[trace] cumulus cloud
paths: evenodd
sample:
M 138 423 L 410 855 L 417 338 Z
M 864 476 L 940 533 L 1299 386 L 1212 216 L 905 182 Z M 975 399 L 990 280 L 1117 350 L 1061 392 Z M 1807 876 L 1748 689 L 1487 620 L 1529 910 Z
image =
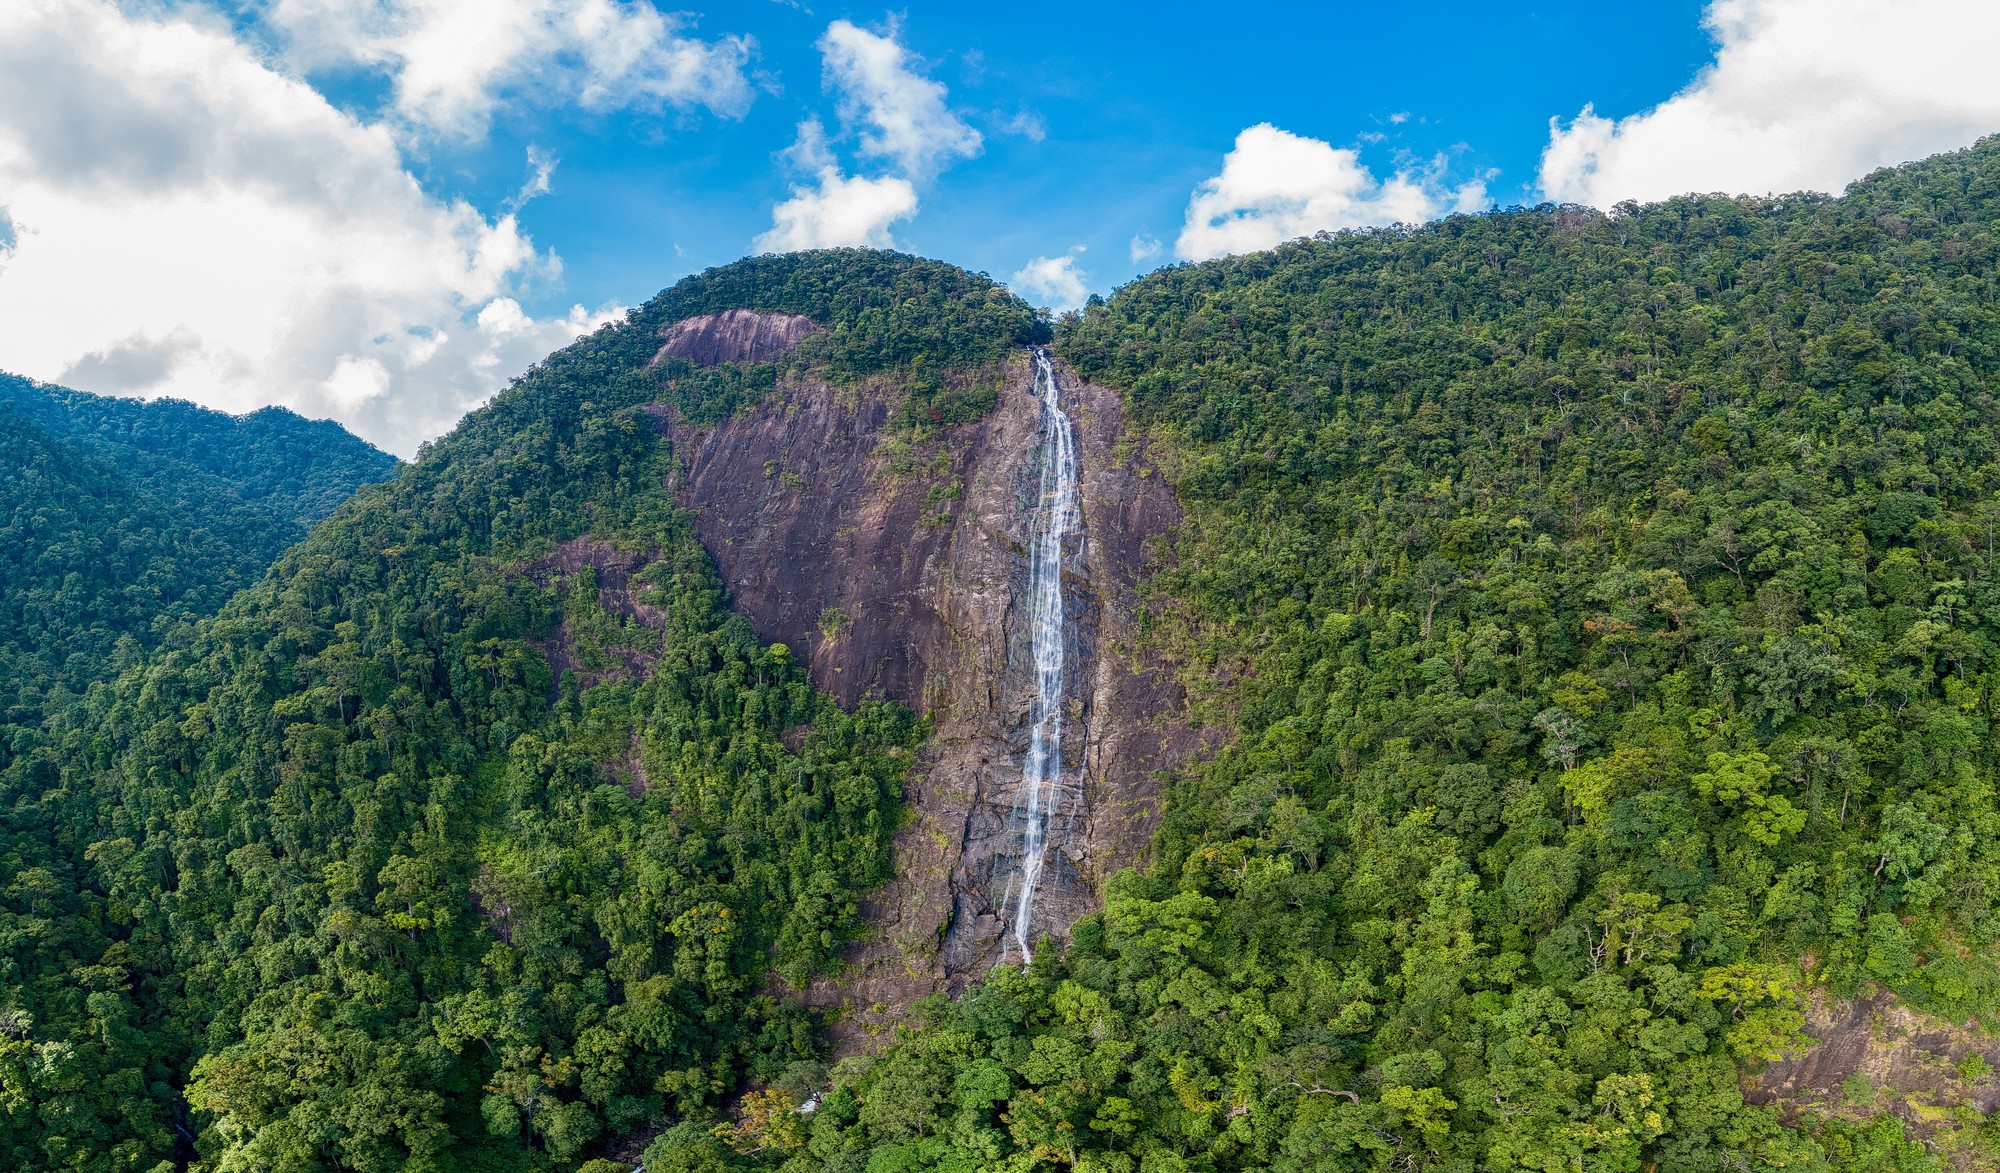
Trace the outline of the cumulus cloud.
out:
M 101 393 L 117 394 L 143 391 L 164 381 L 179 361 L 200 348 L 200 338 L 183 326 L 162 339 L 139 333 L 83 355 L 64 369 L 56 381 L 74 387 L 87 387 Z
M 1985 0 L 1715 0 L 1705 17 L 1720 46 L 1715 60 L 1686 89 L 1653 109 L 1613 122 L 1588 107 L 1568 126 L 1554 120 L 1539 174 L 1543 191 L 1552 199 L 1607 206 L 1626 199 L 1652 200 L 1693 191 L 1761 194 L 1807 189 L 1835 192 L 1870 170 L 1964 145 L 2000 127 L 2000 72 L 1992 69 L 1991 48 L 2000 42 L 2000 8 Z
M 360 68 L 392 77 L 394 108 L 406 126 L 447 135 L 477 138 L 486 131 L 493 112 L 510 94 L 525 93 L 599 110 L 638 106 L 704 107 L 724 116 L 740 116 L 754 96 L 745 70 L 755 44 L 747 37 L 727 36 L 705 41 L 688 34 L 685 17 L 661 12 L 650 0 L 266 0 L 259 10 L 263 25 L 279 37 L 287 62 L 301 70 Z
M 841 95 L 841 117 L 859 129 L 861 154 L 887 160 L 908 177 L 927 179 L 957 159 L 974 157 L 982 151 L 983 137 L 946 107 L 947 87 L 919 73 L 912 55 L 897 41 L 893 25 L 885 35 L 874 34 L 845 20 L 835 20 L 818 43 L 829 85 Z
M 1371 225 L 1420 222 L 1454 210 L 1474 210 L 1486 200 L 1482 181 L 1473 180 L 1453 190 L 1444 186 L 1433 172 L 1400 171 L 1379 181 L 1353 150 L 1293 134 L 1266 123 L 1242 130 L 1225 159 L 1221 173 L 1201 184 L 1191 199 L 1175 249 L 1182 257 L 1196 260 L 1269 248 L 1285 241 L 1319 232 Z
M 1131 261 L 1135 264 L 1142 263 L 1158 256 L 1164 250 L 1160 240 L 1148 233 L 1140 233 L 1134 235 L 1130 242 L 1129 249 Z
M 778 155 L 781 160 L 800 173 L 817 173 L 827 168 L 836 166 L 838 161 L 830 146 L 823 124 L 816 118 L 808 118 L 799 122 L 794 143 Z
M 918 188 L 955 160 L 976 156 L 983 148 L 983 137 L 948 108 L 946 87 L 918 73 L 917 62 L 897 40 L 893 24 L 885 35 L 872 33 L 844 20 L 833 21 L 819 41 L 827 87 L 838 95 L 840 118 L 848 134 L 858 136 L 858 154 L 881 163 L 886 173 L 875 176 L 847 175 L 821 122 L 813 117 L 800 122 L 795 143 L 779 156 L 793 168 L 814 178 L 791 186 L 790 197 L 773 207 L 773 227 L 755 239 L 753 249 L 779 252 L 838 246 L 893 247 L 890 226 L 914 216 L 919 206 Z
M 757 238 L 753 247 L 762 252 L 785 252 L 809 249 L 851 246 L 883 248 L 891 247 L 890 226 L 915 214 L 919 199 L 910 180 L 893 176 L 874 178 L 843 176 L 835 166 L 822 169 L 812 186 L 793 185 L 791 198 L 775 205 L 772 228 Z
M 235 412 L 278 401 L 310 415 L 333 415 L 378 444 L 407 455 L 536 359 L 604 319 L 578 309 L 562 319 L 532 320 L 511 300 L 523 281 L 554 274 L 555 259 L 539 254 L 510 215 L 491 220 L 466 203 L 434 200 L 404 168 L 392 132 L 341 113 L 305 84 L 275 73 L 217 22 L 128 13 L 109 0 L 29 0 L 0 7 L 0 183 L 15 243 L 0 269 L 0 368 L 109 393 L 179 396 Z
M 1056 310 L 1068 310 L 1082 307 L 1090 293 L 1085 274 L 1078 265 L 1074 254 L 1052 258 L 1038 255 L 1012 276 L 1011 282 L 1018 289 Z

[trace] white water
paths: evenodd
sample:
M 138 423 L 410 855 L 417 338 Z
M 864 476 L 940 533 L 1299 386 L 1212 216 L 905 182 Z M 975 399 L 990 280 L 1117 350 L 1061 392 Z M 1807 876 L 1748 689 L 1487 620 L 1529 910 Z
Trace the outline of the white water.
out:
M 1030 739 L 1016 811 L 1024 826 L 1022 867 L 1011 929 L 1024 963 L 1031 961 L 1030 935 L 1035 895 L 1044 866 L 1050 813 L 1062 771 L 1063 709 L 1067 653 L 1062 568 L 1065 541 L 1078 526 L 1078 460 L 1074 428 L 1060 404 L 1060 387 L 1046 354 L 1038 349 L 1034 353 L 1035 389 L 1042 403 L 1043 427 L 1040 492 L 1031 532 L 1029 592 L 1035 694 L 1030 714 Z

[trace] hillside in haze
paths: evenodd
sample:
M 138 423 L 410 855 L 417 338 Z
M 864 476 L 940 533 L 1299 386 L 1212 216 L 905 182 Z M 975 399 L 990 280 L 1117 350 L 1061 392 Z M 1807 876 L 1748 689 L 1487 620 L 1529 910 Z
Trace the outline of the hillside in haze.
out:
M 1933 1170 L 1995 1167 L 2000 963 L 1995 534 L 2000 514 L 2000 140 L 1866 178 L 1842 197 L 1689 198 L 1604 212 L 1551 206 L 1327 237 L 1150 275 L 1054 324 L 988 280 L 937 262 L 856 249 L 755 258 L 698 275 L 544 361 L 399 473 L 314 529 L 248 589 L 53 715 L 0 775 L 0 1145 L 15 1168 L 294 1170 L 819 1170 Z M 1027 785 L 1050 729 L 1065 735 L 1048 794 Z M 29 446 L 67 443 L 0 411 Z M 217 471 L 153 441 L 145 457 Z
M 54 437 L 110 464 L 160 500 L 174 502 L 204 521 L 235 511 L 239 515 L 263 512 L 296 528 L 289 540 L 302 536 L 304 528 L 326 517 L 360 486 L 387 478 L 397 461 L 330 420 L 308 420 L 287 409 L 269 406 L 237 417 L 171 398 L 146 401 L 89 394 L 0 373 L 0 402 L 11 403 L 16 416 Z
M 329 421 L 309 421 L 278 408 L 238 418 L 175 401 L 145 402 L 99 397 L 0 374 L 0 447 L 11 474 L 0 488 L 0 723 L 33 724 L 45 690 L 56 686 L 72 694 L 156 643 L 167 624 L 207 616 L 360 486 L 389 476 L 397 462 Z

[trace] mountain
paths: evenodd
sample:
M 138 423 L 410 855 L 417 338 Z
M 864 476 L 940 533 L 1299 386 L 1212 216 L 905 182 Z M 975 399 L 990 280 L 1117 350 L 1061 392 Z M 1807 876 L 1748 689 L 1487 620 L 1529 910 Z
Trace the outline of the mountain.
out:
M 237 418 L 179 403 L 110 400 L 0 375 L 0 463 L 11 472 L 0 484 L 0 777 L 6 778 L 0 837 L 9 908 L 29 911 L 25 919 L 7 916 L 9 956 L 26 961 L 8 966 L 0 1048 L 9 1088 L 8 1132 L 34 1141 L 10 1146 L 13 1167 L 131 1167 L 139 1148 L 92 1144 L 102 1130 L 77 1079 L 68 1035 L 28 1042 L 37 1015 L 62 1023 L 42 995 L 109 1000 L 103 914 L 74 870 L 83 856 L 102 864 L 116 848 L 72 838 L 89 827 L 63 812 L 57 762 L 89 755 L 77 724 L 91 714 L 91 689 L 140 663 L 149 649 L 177 643 L 191 622 L 215 611 L 237 590 L 252 583 L 314 521 L 363 484 L 387 476 L 397 462 L 335 426 L 272 410 Z M 112 1065 L 95 1070 L 118 1087 L 141 1085 L 155 1073 Z M 95 942 L 92 969 L 68 969 L 78 939 Z M 114 1014 L 105 1029 L 122 1029 Z
M 1533 208 L 1334 236 L 1154 274 L 1053 323 L 984 278 L 932 261 L 856 249 L 755 258 L 695 276 L 541 363 L 410 466 L 331 515 L 248 589 L 68 708 L 5 772 L 0 877 L 0 1144 L 19 1168 L 383 1169 L 918 1170 L 1992 1169 L 1999 961 L 1993 532 L 2000 519 L 2000 139 L 1816 196 Z
M 846 710 L 812 688 L 789 648 L 763 645 L 725 606 L 721 584 L 667 483 L 674 460 L 650 407 L 717 419 L 791 377 L 896 382 L 908 434 L 984 411 L 980 394 L 937 373 L 991 362 L 1047 330 L 1028 307 L 988 281 L 936 263 L 872 253 L 764 259 L 683 283 L 620 323 L 551 356 L 386 484 L 365 489 L 220 610 L 85 699 L 0 779 L 15 818 L 0 866 L 0 924 L 12 1017 L 0 1032 L 0 1081 L 19 1090 L 0 1131 L 15 1166 L 150 1167 L 202 1157 L 222 1167 L 513 1168 L 575 1163 L 593 1143 L 724 1101 L 745 1069 L 773 1079 L 817 1054 L 810 1017 L 783 991 L 826 969 L 860 928 L 859 895 L 886 878 L 902 780 L 923 727 L 906 708 L 872 700 Z M 820 326 L 781 361 L 704 367 L 661 352 L 664 325 L 737 307 L 803 313 Z
M 0 723 L 33 725 L 47 688 L 78 694 L 92 681 L 158 641 L 162 625 L 210 614 L 358 487 L 389 475 L 396 461 L 328 421 L 310 421 L 276 408 L 237 418 L 177 401 L 146 402 L 99 397 L 0 374 L 0 450 L 15 473 L 0 489 Z
M 16 416 L 52 436 L 112 465 L 160 500 L 176 502 L 206 522 L 231 510 L 240 515 L 262 512 L 299 528 L 288 540 L 302 536 L 304 528 L 328 516 L 360 486 L 387 478 L 397 461 L 330 420 L 308 420 L 285 408 L 268 407 L 237 417 L 171 398 L 147 401 L 93 395 L 0 373 L 0 402 L 11 403 Z

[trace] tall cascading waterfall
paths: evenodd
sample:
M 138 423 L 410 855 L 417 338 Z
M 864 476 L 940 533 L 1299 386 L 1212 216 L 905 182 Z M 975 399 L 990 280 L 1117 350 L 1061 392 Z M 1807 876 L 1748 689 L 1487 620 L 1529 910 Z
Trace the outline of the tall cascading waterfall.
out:
M 1079 529 L 1079 464 L 1075 430 L 1060 401 L 1060 385 L 1046 353 L 1038 348 L 1033 352 L 1035 388 L 1042 405 L 1040 491 L 1032 523 L 1028 590 L 1034 681 L 1028 745 L 1014 816 L 1021 826 L 1022 855 L 1019 874 L 1009 888 L 1012 899 L 1011 933 L 1024 963 L 1032 960 L 1030 941 L 1036 891 L 1044 869 L 1050 818 L 1062 779 L 1065 686 L 1069 652 L 1063 574 L 1066 541 Z

